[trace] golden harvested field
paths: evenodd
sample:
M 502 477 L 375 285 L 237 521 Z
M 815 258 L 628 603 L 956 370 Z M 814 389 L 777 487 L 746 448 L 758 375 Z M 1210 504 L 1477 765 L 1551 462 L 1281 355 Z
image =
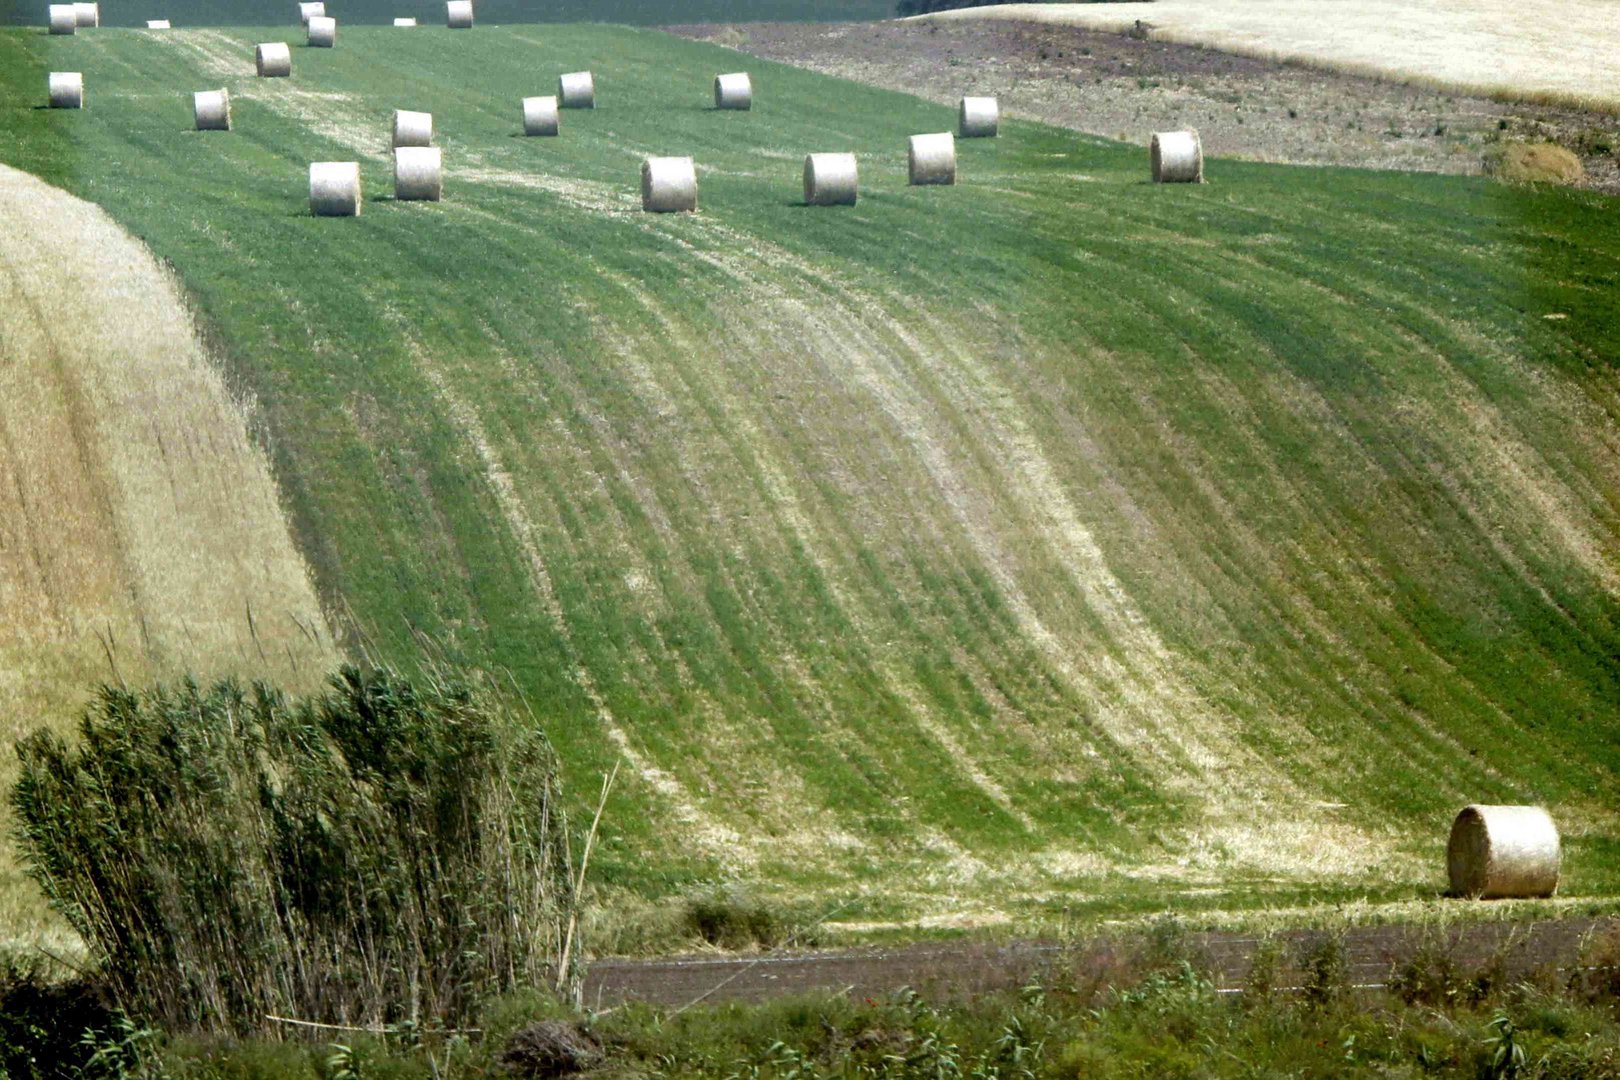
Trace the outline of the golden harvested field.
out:
M 0 562 L 0 717 L 7 737 L 70 717 L 98 682 L 124 679 L 133 685 L 180 674 L 270 676 L 290 688 L 318 681 L 336 657 L 314 590 L 288 533 L 264 456 L 249 439 L 246 417 L 206 358 L 178 289 L 149 252 L 98 209 L 24 173 L 0 168 L 0 357 Z M 8 848 L 0 878 L 15 875 Z M 6 754 L 0 780 L 9 782 L 12 755 Z
M 1154 0 L 1140 3 L 995 5 L 920 16 L 927 19 L 1000 19 L 1046 22 L 1123 32 L 1139 20 L 1150 25 L 1153 38 L 1271 59 L 1295 60 L 1353 72 L 1432 82 L 1476 92 L 1540 101 L 1560 101 L 1620 111 L 1620 2 L 1613 0 L 1429 0 L 1421 5 L 1389 0 Z

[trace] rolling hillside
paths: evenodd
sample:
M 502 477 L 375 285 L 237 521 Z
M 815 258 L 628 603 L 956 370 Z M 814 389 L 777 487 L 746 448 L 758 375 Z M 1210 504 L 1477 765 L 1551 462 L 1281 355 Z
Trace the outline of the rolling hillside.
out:
M 582 801 L 617 759 L 631 766 L 609 809 L 599 884 L 655 897 L 721 879 L 828 906 L 846 921 L 1427 898 L 1441 888 L 1444 829 L 1464 801 L 1547 801 L 1568 831 L 1566 893 L 1585 898 L 1616 892 L 1620 676 L 1619 206 L 1602 196 L 1511 189 L 1469 179 L 1212 162 L 1206 187 L 1152 187 L 1141 148 L 1016 122 L 996 141 L 961 142 L 958 187 L 905 187 L 905 136 L 952 127 L 953 109 L 756 61 L 753 113 L 708 109 L 711 78 L 746 63 L 725 50 L 626 28 L 550 26 L 451 31 L 344 27 L 334 51 L 295 49 L 291 80 L 254 80 L 251 45 L 293 30 L 101 31 L 64 39 L 0 31 L 0 158 L 96 203 L 177 269 L 231 379 L 253 393 L 294 535 L 348 646 L 409 662 L 425 636 L 450 657 L 508 673 L 556 740 Z M 393 203 L 385 144 L 393 108 L 433 111 L 448 167 L 443 204 Z M 701 213 L 642 215 L 635 192 L 641 155 L 690 152 L 700 164 Z M 560 139 L 520 138 L 518 101 L 582 67 L 597 73 L 598 109 L 565 113 Z M 854 209 L 799 205 L 804 152 L 857 150 L 864 194 Z M 354 221 L 307 216 L 307 163 L 359 159 L 370 201 Z M 189 92 L 225 84 L 235 96 L 236 132 L 191 132 Z M 46 70 L 85 71 L 90 107 L 81 114 L 39 109 Z

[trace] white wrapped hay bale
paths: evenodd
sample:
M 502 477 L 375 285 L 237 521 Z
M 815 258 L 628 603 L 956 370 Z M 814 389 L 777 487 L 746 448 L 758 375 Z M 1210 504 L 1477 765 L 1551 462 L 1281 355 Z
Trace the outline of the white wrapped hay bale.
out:
M 858 197 L 858 172 L 856 155 L 852 153 L 821 153 L 807 155 L 804 166 L 804 200 L 807 205 L 817 206 L 838 205 L 855 205 Z
M 48 16 L 49 34 L 54 35 L 71 35 L 75 33 L 78 25 L 78 18 L 75 4 L 53 4 L 48 7 Z
M 563 74 L 559 80 L 559 104 L 561 108 L 578 109 L 594 109 L 594 80 L 590 71 Z
M 558 99 L 554 96 L 525 97 L 522 103 L 524 132 L 525 136 L 555 136 L 559 134 L 560 127 Z
M 315 162 L 309 168 L 311 213 L 317 216 L 357 216 L 361 213 L 362 199 L 361 182 L 358 162 Z
M 433 118 L 431 113 L 403 110 L 396 110 L 394 114 L 392 133 L 392 146 L 396 148 L 401 147 L 428 147 L 432 145 L 433 137 Z
M 447 26 L 452 29 L 471 29 L 474 24 L 474 13 L 472 0 L 448 0 L 447 7 Z
M 442 197 L 443 182 L 442 153 L 439 148 L 423 146 L 397 147 L 394 152 L 395 198 L 401 201 L 439 201 Z
M 998 135 L 999 118 L 998 100 L 994 97 L 972 96 L 964 96 L 961 100 L 959 108 L 959 137 L 966 138 L 994 137 Z
M 909 144 L 909 182 L 913 185 L 954 185 L 956 178 L 956 156 L 954 136 L 948 132 L 911 136 Z
M 413 17 L 397 17 L 393 19 L 393 26 L 397 28 L 414 28 L 418 25 L 417 20 Z
M 326 16 L 324 0 L 313 0 L 313 2 L 302 2 L 298 4 L 301 24 L 307 26 L 312 18 Z
M 222 88 L 215 91 L 194 92 L 194 112 L 195 126 L 197 131 L 218 130 L 229 131 L 231 127 L 231 112 L 229 94 L 227 89 Z
M 82 72 L 50 72 L 48 78 L 48 96 L 49 106 L 54 109 L 82 109 L 84 105 L 84 88 Z
M 1202 183 L 1204 179 L 1201 141 L 1197 130 L 1155 133 L 1152 137 L 1150 150 L 1151 156 L 1152 178 L 1155 183 Z
M 740 73 L 719 74 L 714 81 L 714 100 L 716 110 L 736 110 L 745 111 L 751 109 L 752 95 L 751 79 L 748 73 Z
M 78 27 L 99 27 L 99 4 L 94 2 L 86 3 L 74 3 L 76 22 Z
M 324 48 L 331 48 L 335 46 L 335 41 L 337 26 L 335 18 L 324 16 L 316 16 L 309 20 L 307 28 L 307 43 L 309 47 Z
M 697 207 L 697 184 L 693 159 L 689 157 L 649 157 L 644 160 L 642 168 L 642 198 L 644 212 L 672 212 L 695 211 Z
M 258 77 L 290 77 L 292 65 L 290 47 L 284 43 L 266 43 L 255 46 L 255 62 Z
M 1548 897 L 1554 894 L 1559 881 L 1561 853 L 1559 833 L 1548 812 L 1539 806 L 1473 805 L 1463 808 L 1453 823 L 1448 845 L 1447 860 L 1451 890 L 1454 895 L 1478 899 Z
M 172 28 L 170 20 L 147 20 L 146 25 L 147 30 L 166 30 Z

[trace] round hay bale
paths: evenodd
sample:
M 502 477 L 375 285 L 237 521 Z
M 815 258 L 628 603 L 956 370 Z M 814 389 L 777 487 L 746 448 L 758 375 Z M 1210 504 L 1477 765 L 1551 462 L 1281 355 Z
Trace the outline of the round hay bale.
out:
M 999 119 L 998 100 L 994 97 L 963 96 L 959 108 L 959 137 L 966 138 L 996 137 L 998 133 Z
M 395 199 L 402 201 L 441 201 L 443 186 L 442 152 L 439 148 L 424 146 L 402 146 L 394 150 Z
M 206 91 L 193 93 L 195 126 L 197 131 L 216 130 L 230 131 L 231 127 L 231 110 L 228 90 L 223 88 L 215 91 Z
M 858 172 L 856 155 L 852 153 L 821 153 L 807 155 L 804 165 L 804 200 L 807 205 L 817 206 L 838 205 L 855 205 L 858 197 Z
M 472 0 L 448 0 L 447 7 L 447 26 L 452 29 L 471 29 L 474 24 L 474 12 Z
M 334 48 L 337 28 L 337 24 L 335 18 L 324 16 L 315 16 L 310 19 L 307 25 L 307 43 L 309 47 L 320 48 Z
M 255 46 L 255 62 L 258 77 L 290 77 L 292 68 L 291 53 L 287 43 L 263 43 Z
M 642 168 L 642 199 L 644 212 L 688 212 L 697 210 L 697 184 L 693 159 L 689 157 L 649 157 L 644 160 Z
M 76 22 L 79 27 L 99 27 L 99 4 L 92 2 L 74 3 Z
M 309 168 L 311 213 L 316 216 L 359 216 L 362 206 L 362 195 L 359 162 L 315 162 Z
M 147 30 L 166 30 L 172 28 L 170 20 L 147 20 L 146 25 Z
M 950 132 L 917 135 L 910 137 L 909 150 L 909 182 L 913 185 L 953 185 L 956 181 L 956 165 L 955 138 Z
M 298 4 L 301 24 L 307 26 L 312 18 L 326 16 L 324 0 L 313 0 L 313 2 L 302 2 Z
M 748 73 L 741 72 L 718 75 L 714 82 L 714 107 L 718 110 L 733 110 L 746 111 L 751 109 L 752 93 L 751 79 Z
M 415 28 L 418 24 L 416 19 L 412 17 L 395 17 L 392 24 L 395 28 Z
M 84 109 L 84 88 L 82 72 L 50 72 L 48 78 L 48 94 L 49 106 L 54 109 Z
M 554 96 L 526 97 L 522 101 L 524 134 L 528 136 L 557 136 L 560 128 L 558 99 Z
M 1447 860 L 1451 891 L 1456 896 L 1482 899 L 1548 897 L 1554 894 L 1559 880 L 1561 857 L 1559 833 L 1548 812 L 1539 806 L 1473 805 L 1464 808 L 1454 821 L 1448 843 Z
M 402 110 L 395 110 L 392 129 L 392 147 L 427 147 L 433 144 L 433 118 L 431 113 Z
M 1189 129 L 1183 131 L 1155 133 L 1151 140 L 1151 162 L 1153 183 L 1200 183 L 1204 182 L 1201 142 L 1198 131 Z
M 559 80 L 559 104 L 561 108 L 578 109 L 594 109 L 594 80 L 590 71 L 563 74 Z
M 75 33 L 78 25 L 76 5 L 72 4 L 53 4 L 48 7 L 49 31 L 50 35 L 71 35 Z

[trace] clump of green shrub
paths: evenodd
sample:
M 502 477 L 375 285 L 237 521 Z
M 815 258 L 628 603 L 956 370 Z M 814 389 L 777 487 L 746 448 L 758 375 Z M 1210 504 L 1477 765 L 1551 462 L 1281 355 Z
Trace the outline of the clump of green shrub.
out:
M 543 734 L 512 722 L 480 683 L 346 667 L 320 696 L 292 702 L 267 686 L 221 683 L 205 691 L 192 682 L 139 694 L 106 687 L 82 717 L 74 746 L 45 731 L 20 741 L 21 774 L 12 794 L 21 846 L 32 876 L 85 940 L 120 1007 L 172 1030 L 246 1032 L 277 1016 L 364 1026 L 402 1022 L 456 1024 L 482 997 L 524 985 L 574 986 L 578 974 L 565 954 L 576 905 L 555 756 Z

